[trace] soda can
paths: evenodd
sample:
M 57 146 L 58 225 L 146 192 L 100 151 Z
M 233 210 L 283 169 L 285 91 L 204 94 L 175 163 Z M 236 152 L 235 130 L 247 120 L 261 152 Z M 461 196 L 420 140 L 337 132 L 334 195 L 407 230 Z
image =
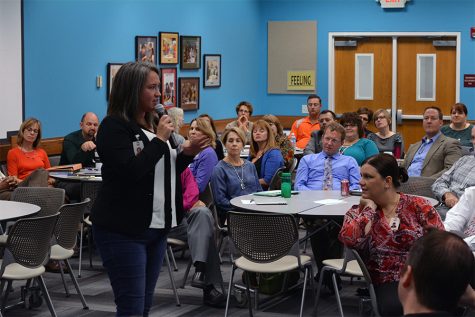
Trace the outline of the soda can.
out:
M 349 187 L 349 181 L 345 179 L 343 180 L 341 180 L 341 196 L 345 196 L 343 197 L 349 196 L 350 192 Z

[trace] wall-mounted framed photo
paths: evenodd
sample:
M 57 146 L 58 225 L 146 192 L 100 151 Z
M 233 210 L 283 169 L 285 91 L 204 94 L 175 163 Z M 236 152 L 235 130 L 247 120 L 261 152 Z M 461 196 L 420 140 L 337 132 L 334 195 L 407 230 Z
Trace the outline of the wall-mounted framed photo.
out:
M 201 36 L 180 36 L 180 69 L 188 70 L 196 69 L 200 69 L 201 47 Z
M 175 32 L 159 32 L 159 36 L 160 58 L 160 64 L 178 64 L 179 42 L 179 33 Z
M 221 86 L 221 54 L 204 54 L 203 57 L 203 88 L 209 88 L 214 87 L 216 88 Z
M 161 103 L 166 107 L 176 107 L 177 105 L 176 99 L 177 95 L 177 68 L 161 68 Z
M 113 81 L 115 77 L 115 76 L 124 63 L 108 63 L 107 66 L 107 91 L 106 96 L 107 100 L 109 100 L 109 96 L 111 92 L 112 88 Z
M 199 84 L 200 78 L 198 77 L 179 77 L 179 107 L 186 111 L 191 111 L 199 109 L 199 92 L 200 82 Z
M 135 43 L 136 61 L 148 62 L 156 65 L 157 57 L 157 36 L 135 36 Z

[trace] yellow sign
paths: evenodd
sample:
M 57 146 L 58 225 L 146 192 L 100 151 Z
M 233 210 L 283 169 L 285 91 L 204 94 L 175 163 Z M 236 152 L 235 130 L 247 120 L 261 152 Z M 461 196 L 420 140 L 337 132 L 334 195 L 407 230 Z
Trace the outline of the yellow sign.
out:
M 315 90 L 315 72 L 313 71 L 288 71 L 287 86 L 287 90 Z

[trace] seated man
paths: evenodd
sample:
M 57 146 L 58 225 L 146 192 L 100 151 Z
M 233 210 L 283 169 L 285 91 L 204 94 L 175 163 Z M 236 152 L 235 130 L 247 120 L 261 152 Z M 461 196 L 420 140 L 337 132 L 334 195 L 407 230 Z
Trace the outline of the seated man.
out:
M 350 181 L 350 189 L 359 189 L 360 171 L 356 160 L 352 157 L 339 154 L 339 149 L 342 144 L 345 137 L 345 130 L 339 123 L 333 122 L 328 124 L 325 128 L 322 140 L 323 149 L 321 153 L 307 155 L 302 158 L 299 164 L 294 188 L 297 190 L 340 190 L 341 186 L 341 180 L 345 179 Z M 323 266 L 322 261 L 329 258 L 341 258 L 342 246 L 338 239 L 338 234 L 341 228 L 334 223 L 328 224 L 323 219 L 316 219 L 304 218 L 307 228 L 314 230 L 324 225 L 324 229 L 319 231 L 311 236 L 311 244 L 313 252 L 319 272 L 320 272 Z M 326 275 L 324 281 L 325 285 L 332 291 L 330 275 Z
M 223 281 L 220 269 L 220 263 L 218 251 L 215 243 L 214 228 L 214 219 L 211 212 L 199 198 L 199 193 L 198 186 L 189 168 L 182 172 L 181 177 L 183 196 L 183 207 L 185 214 L 182 224 L 172 229 L 167 237 L 174 238 L 188 242 L 192 260 L 196 270 L 192 279 L 191 286 L 203 289 L 203 300 L 204 304 L 215 307 L 223 307 L 226 300 L 226 296 L 214 288 L 214 284 L 222 284 Z
M 65 136 L 63 142 L 63 148 L 59 164 L 64 165 L 81 163 L 85 167 L 94 167 L 94 156 L 96 147 L 95 138 L 99 123 L 98 117 L 93 112 L 87 112 L 82 116 L 80 124 L 80 129 Z
M 62 165 L 76 164 L 81 163 L 83 167 L 95 167 L 95 154 L 96 150 L 95 137 L 99 123 L 98 117 L 93 112 L 87 112 L 82 116 L 80 124 L 80 129 L 71 133 L 64 137 L 63 143 L 63 147 L 59 164 Z M 64 189 L 68 198 L 73 201 L 80 201 L 80 185 L 81 184 L 61 181 L 57 181 L 55 186 Z
M 452 316 L 463 294 L 473 291 L 469 285 L 474 273 L 474 257 L 469 249 L 457 235 L 442 230 L 431 230 L 414 243 L 409 253 L 405 266 L 402 271 L 398 287 L 398 295 L 404 311 L 404 316 Z
M 403 165 L 406 169 L 410 177 L 419 176 L 437 178 L 450 168 L 461 156 L 461 146 L 459 141 L 445 136 L 440 132 L 443 122 L 443 115 L 441 111 L 438 107 L 428 107 L 424 110 L 423 117 L 423 127 L 426 134 L 421 141 L 410 145 L 405 158 Z
M 444 223 L 444 225 L 447 231 L 455 232 L 462 236 L 466 236 L 465 241 L 474 252 L 475 250 L 475 209 L 473 208 L 475 205 L 475 186 L 466 188 L 464 192 L 460 199 L 455 205 L 455 206 L 448 211 Z
M 311 137 L 304 150 L 304 155 L 318 153 L 322 151 L 322 139 L 323 131 L 328 124 L 336 120 L 336 116 L 334 112 L 330 110 L 323 110 L 319 115 L 318 119 L 320 126 L 320 130 L 316 130 L 311 133 Z
M 318 121 L 320 111 L 321 107 L 321 98 L 316 95 L 310 95 L 307 99 L 308 116 L 304 118 L 295 121 L 291 128 L 290 136 L 294 135 L 296 140 L 296 147 L 301 149 L 305 148 L 310 139 L 312 131 L 320 130 L 320 125 Z
M 475 165 L 475 157 L 474 154 L 462 156 L 459 160 L 457 160 L 453 166 L 436 180 L 432 186 L 432 190 L 437 198 L 444 204 L 436 209 L 445 215 L 448 209 L 453 207 L 457 203 L 467 187 L 475 186 L 475 169 L 473 168 Z M 471 131 L 471 141 L 475 146 L 475 126 Z

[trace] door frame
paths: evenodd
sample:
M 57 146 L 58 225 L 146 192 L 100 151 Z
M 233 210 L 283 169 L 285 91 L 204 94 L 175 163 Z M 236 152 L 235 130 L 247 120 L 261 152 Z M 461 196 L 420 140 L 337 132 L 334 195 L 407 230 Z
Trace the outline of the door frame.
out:
M 392 100 L 391 109 L 395 109 L 396 111 L 391 111 L 392 121 L 392 130 L 396 132 L 397 117 L 396 119 L 397 110 L 397 64 L 398 60 L 397 51 L 397 39 L 401 37 L 446 37 L 448 36 L 456 38 L 456 47 L 455 92 L 455 102 L 459 102 L 460 96 L 460 65 L 461 43 L 461 32 L 329 32 L 328 37 L 328 108 L 333 111 L 335 110 L 335 37 L 347 37 L 351 38 L 360 37 L 391 37 L 393 45 L 392 46 L 393 57 L 392 66 Z M 418 120 L 422 120 L 423 116 L 422 114 L 420 115 L 404 115 L 399 119 Z M 450 116 L 444 116 L 444 120 L 450 120 Z

